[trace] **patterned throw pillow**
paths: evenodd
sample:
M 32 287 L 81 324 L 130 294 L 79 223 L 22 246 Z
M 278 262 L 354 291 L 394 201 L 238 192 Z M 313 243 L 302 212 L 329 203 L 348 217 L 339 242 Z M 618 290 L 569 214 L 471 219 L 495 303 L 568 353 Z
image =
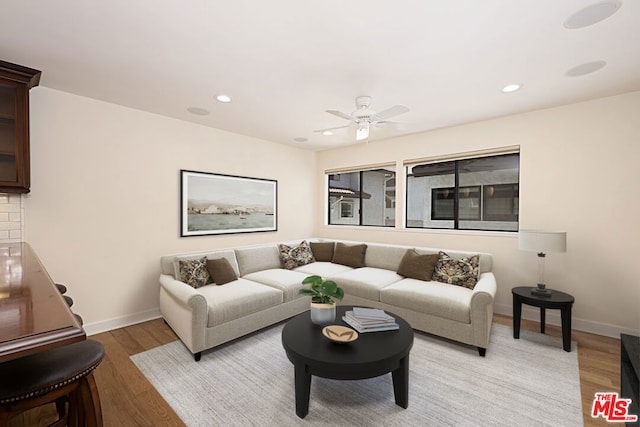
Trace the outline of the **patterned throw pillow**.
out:
M 473 289 L 478 281 L 479 273 L 479 255 L 474 255 L 468 258 L 454 259 L 441 250 L 439 253 L 440 257 L 433 274 L 432 280 L 445 283 L 452 284 L 465 287 L 469 289 Z
M 208 271 L 206 262 L 207 258 L 203 257 L 204 258 L 193 260 L 179 260 L 180 281 L 186 283 L 194 288 L 198 288 L 207 284 L 214 283 Z
M 310 245 L 306 241 L 302 241 L 300 245 L 296 247 L 291 247 L 283 244 L 279 244 L 280 257 L 284 268 L 290 270 L 300 266 L 315 262 Z

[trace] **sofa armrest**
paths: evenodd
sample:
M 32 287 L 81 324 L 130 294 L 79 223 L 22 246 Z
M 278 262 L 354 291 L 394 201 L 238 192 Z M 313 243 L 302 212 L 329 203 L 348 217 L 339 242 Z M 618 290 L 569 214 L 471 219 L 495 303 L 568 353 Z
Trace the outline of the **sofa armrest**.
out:
M 470 310 L 471 322 L 474 332 L 474 341 L 478 347 L 487 349 L 493 316 L 495 296 L 497 292 L 497 284 L 493 272 L 486 272 L 481 274 L 479 279 L 472 293 Z
M 491 272 L 484 272 L 486 273 L 481 273 L 478 281 L 473 289 L 472 302 L 471 301 L 472 306 L 477 303 L 482 304 L 492 303 L 495 298 L 497 291 L 497 285 L 494 274 Z M 477 298 L 479 302 L 474 302 Z
M 206 310 L 206 301 L 203 295 L 194 288 L 183 282 L 179 281 L 168 275 L 161 274 L 160 279 L 160 285 L 164 290 L 179 302 L 186 306 L 196 310 L 198 309 L 202 309 Z
M 198 290 L 193 288 L 185 283 L 174 279 L 171 275 L 160 274 L 160 309 L 163 316 L 167 322 L 190 350 L 194 353 L 204 350 L 205 338 L 205 330 L 207 325 L 208 311 L 207 302 L 205 298 Z

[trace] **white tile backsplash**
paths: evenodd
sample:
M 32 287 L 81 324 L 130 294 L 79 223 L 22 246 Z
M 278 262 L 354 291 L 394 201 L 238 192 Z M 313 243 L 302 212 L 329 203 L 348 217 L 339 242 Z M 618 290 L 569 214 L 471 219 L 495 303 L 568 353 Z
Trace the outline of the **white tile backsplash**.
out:
M 23 241 L 24 231 L 24 212 L 22 202 L 22 196 L 18 194 L 14 194 L 0 193 L 0 243 L 10 243 Z

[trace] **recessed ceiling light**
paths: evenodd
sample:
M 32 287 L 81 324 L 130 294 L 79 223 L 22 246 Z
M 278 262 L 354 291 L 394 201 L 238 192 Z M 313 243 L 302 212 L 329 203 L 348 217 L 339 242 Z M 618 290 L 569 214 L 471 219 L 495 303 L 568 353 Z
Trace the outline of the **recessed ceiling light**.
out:
M 574 67 L 568 70 L 565 74 L 570 77 L 581 76 L 592 73 L 601 69 L 606 65 L 605 61 L 600 60 L 598 61 L 594 61 L 581 64 Z
M 607 0 L 609 1 L 604 1 L 593 4 L 582 9 L 570 16 L 564 23 L 564 27 L 568 29 L 574 29 L 583 28 L 599 22 L 611 16 L 621 7 L 622 3 L 620 0 Z
M 329 136 L 333 135 L 333 132 L 331 131 L 326 130 L 328 131 L 324 131 L 323 130 L 322 135 Z
M 199 115 L 202 116 L 210 114 L 211 113 L 207 110 L 202 108 L 196 107 L 190 107 L 186 109 L 188 110 L 187 111 L 195 115 Z
M 301 142 L 299 143 L 306 142 L 309 140 L 307 138 L 303 137 L 298 137 L 294 138 L 295 143 L 296 142 Z
M 216 100 L 223 103 L 227 103 L 231 102 L 231 98 L 227 95 L 221 94 L 216 96 Z
M 520 84 L 511 84 L 504 87 L 503 86 L 502 92 L 507 93 L 513 92 L 518 90 L 523 86 Z

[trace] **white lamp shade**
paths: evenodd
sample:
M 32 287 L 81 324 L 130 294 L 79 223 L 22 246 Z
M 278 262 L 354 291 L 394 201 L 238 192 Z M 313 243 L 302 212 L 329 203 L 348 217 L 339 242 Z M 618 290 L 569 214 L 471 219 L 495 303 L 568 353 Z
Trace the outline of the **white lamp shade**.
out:
M 561 252 L 566 252 L 566 232 L 562 231 L 530 230 L 520 230 L 518 237 L 520 250 L 528 251 L 532 251 L 540 253 Z

